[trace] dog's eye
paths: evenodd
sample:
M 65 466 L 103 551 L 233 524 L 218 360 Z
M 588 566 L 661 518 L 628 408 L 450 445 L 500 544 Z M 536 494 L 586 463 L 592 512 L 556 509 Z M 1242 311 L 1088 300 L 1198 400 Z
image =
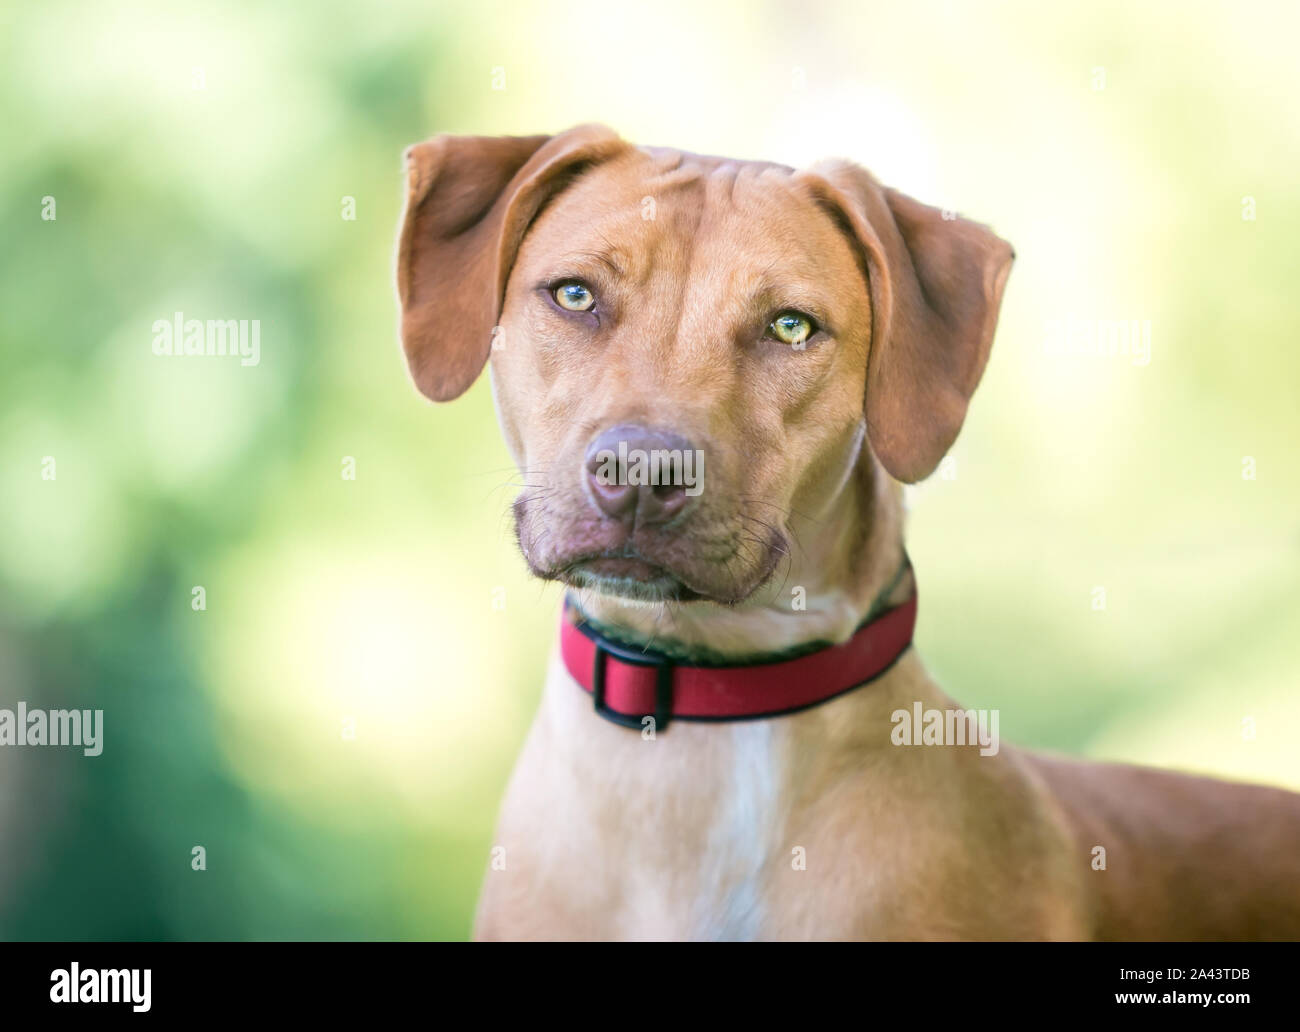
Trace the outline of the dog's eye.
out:
M 796 311 L 788 310 L 778 314 L 769 325 L 767 331 L 774 339 L 792 346 L 801 346 L 816 332 L 816 326 L 810 318 Z
M 557 303 L 564 309 L 575 312 L 586 312 L 591 310 L 595 302 L 594 296 L 590 289 L 578 282 L 569 281 L 560 284 L 553 289 L 552 293 Z

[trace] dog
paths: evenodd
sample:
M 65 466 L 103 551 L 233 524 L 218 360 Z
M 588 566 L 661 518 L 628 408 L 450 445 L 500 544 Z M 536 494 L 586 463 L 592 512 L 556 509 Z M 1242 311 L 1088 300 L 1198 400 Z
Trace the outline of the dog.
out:
M 1236 940 L 1300 938 L 1300 794 L 1000 747 L 937 687 L 909 642 L 917 608 L 916 577 L 903 549 L 902 486 L 931 474 L 955 440 L 989 355 L 1013 250 L 986 227 L 917 202 L 840 159 L 801 169 L 632 145 L 602 126 L 583 126 L 550 137 L 439 136 L 407 150 L 407 196 L 396 256 L 401 342 L 416 387 L 436 403 L 461 396 L 489 363 L 500 429 L 527 484 L 514 505 L 519 547 L 533 574 L 570 586 L 541 704 L 509 785 L 475 923 L 478 939 L 713 939 Z M 939 748 L 906 747 L 900 721 L 914 713 Z

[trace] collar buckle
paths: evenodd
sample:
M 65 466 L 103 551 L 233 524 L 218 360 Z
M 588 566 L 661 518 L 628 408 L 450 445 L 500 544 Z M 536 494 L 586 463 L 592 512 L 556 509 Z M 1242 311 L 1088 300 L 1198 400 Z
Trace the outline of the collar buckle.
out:
M 640 730 L 647 715 L 653 717 L 655 732 L 665 730 L 671 721 L 673 698 L 673 662 L 668 657 L 627 647 L 604 638 L 594 640 L 595 647 L 593 665 L 592 690 L 595 712 L 606 719 L 621 726 Z M 624 714 L 610 708 L 605 701 L 607 660 L 611 656 L 633 666 L 652 667 L 656 668 L 655 709 L 654 714 L 634 715 Z

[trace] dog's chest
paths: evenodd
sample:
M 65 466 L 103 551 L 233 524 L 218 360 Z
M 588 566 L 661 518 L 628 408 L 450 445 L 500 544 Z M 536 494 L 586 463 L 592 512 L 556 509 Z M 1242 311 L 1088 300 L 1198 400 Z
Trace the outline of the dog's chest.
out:
M 768 721 L 709 728 L 712 734 L 727 741 L 719 743 L 720 760 L 713 771 L 714 807 L 704 833 L 694 874 L 694 891 L 689 933 L 694 938 L 749 940 L 762 937 L 766 915 L 764 904 L 772 865 L 781 861 L 775 852 L 784 823 L 773 725 Z
M 574 828 L 551 842 L 582 844 L 588 881 L 582 892 L 591 895 L 592 880 L 606 884 L 605 898 L 615 903 L 604 917 L 616 926 L 608 930 L 614 937 L 742 940 L 764 938 L 773 876 L 790 863 L 790 849 L 784 845 L 787 797 L 784 775 L 784 727 L 774 720 L 724 724 L 678 722 L 649 740 L 638 732 L 603 723 L 586 709 L 581 715 L 582 737 L 565 732 L 566 743 L 583 743 L 563 761 L 575 775 L 566 784 L 572 795 L 564 810 Z
M 752 724 L 708 727 L 713 742 L 706 755 L 694 750 L 696 761 L 681 765 L 672 757 L 643 755 L 645 770 L 627 770 L 600 799 L 593 799 L 588 816 L 594 826 L 609 828 L 611 809 L 624 810 L 628 800 L 641 800 L 631 821 L 624 814 L 616 834 L 600 833 L 600 878 L 608 883 L 608 897 L 619 901 L 608 915 L 610 936 L 618 938 L 748 940 L 764 937 L 769 907 L 771 875 L 784 822 L 781 786 L 771 762 L 773 732 L 769 724 Z M 657 742 L 644 742 L 645 749 L 669 749 L 668 737 L 676 735 L 678 749 L 687 727 L 678 724 Z

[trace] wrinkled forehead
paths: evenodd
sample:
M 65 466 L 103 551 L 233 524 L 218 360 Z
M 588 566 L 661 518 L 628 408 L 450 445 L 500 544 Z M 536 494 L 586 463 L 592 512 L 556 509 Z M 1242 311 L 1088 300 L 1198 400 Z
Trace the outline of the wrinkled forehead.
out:
M 831 270 L 857 272 L 855 252 L 829 212 L 823 209 L 798 173 L 784 166 L 701 156 L 657 148 L 635 148 L 613 160 L 587 170 L 543 210 L 527 234 L 519 256 L 520 263 L 573 261 L 600 266 L 626 280 L 646 282 L 655 271 L 742 265 L 795 277 L 814 278 Z

